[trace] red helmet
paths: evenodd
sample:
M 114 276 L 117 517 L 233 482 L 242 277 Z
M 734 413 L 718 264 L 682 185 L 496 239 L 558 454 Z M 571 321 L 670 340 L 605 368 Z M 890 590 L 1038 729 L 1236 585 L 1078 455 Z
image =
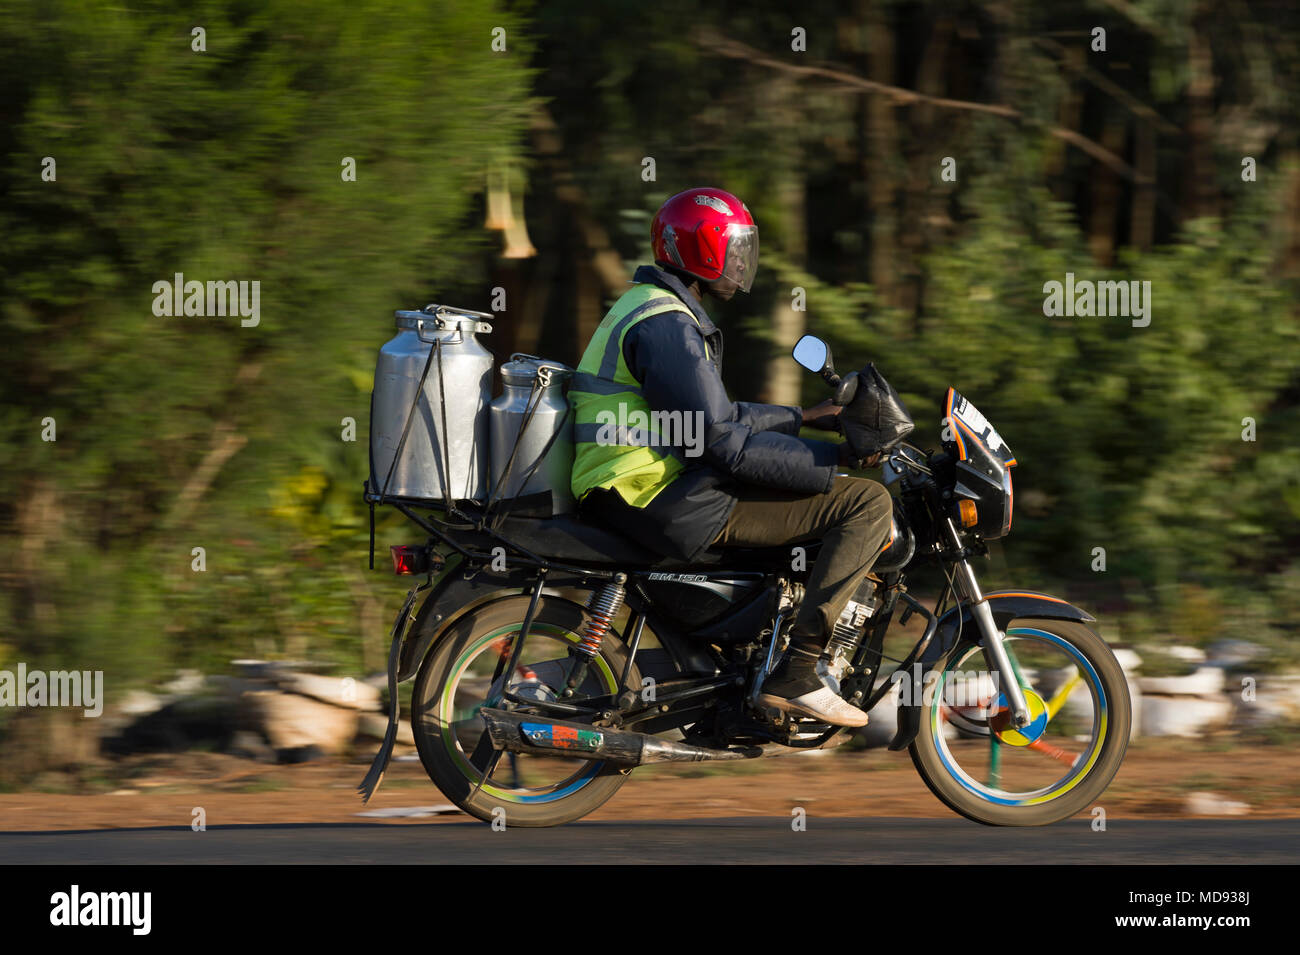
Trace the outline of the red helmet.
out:
M 657 263 L 678 269 L 705 282 L 712 282 L 724 277 L 734 281 L 741 291 L 748 292 L 752 285 L 758 262 L 758 229 L 747 207 L 734 195 L 715 188 L 696 188 L 679 193 L 667 200 L 655 215 L 651 227 L 652 249 Z

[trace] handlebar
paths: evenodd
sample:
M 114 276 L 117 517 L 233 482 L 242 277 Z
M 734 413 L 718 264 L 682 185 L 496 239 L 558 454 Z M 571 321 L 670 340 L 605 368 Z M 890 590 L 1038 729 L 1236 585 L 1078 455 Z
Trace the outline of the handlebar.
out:
M 856 372 L 842 377 L 836 376 L 834 381 L 827 380 L 835 389 L 832 399 L 832 403 L 841 407 L 847 406 L 856 395 L 859 379 Z
M 933 477 L 933 472 L 927 462 L 925 452 L 914 446 L 903 442 L 890 451 L 882 464 L 884 483 L 888 485 L 901 478 L 907 472 L 922 474 Z

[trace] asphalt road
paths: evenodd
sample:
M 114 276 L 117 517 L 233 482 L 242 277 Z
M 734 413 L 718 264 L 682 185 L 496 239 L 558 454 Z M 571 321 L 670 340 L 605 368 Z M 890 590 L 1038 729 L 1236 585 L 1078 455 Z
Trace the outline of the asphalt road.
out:
M 575 823 L 560 828 L 493 830 L 485 824 L 465 821 L 399 825 L 379 823 L 214 826 L 201 833 L 182 827 L 81 831 L 0 833 L 0 864 L 310 864 L 403 863 L 415 864 L 590 863 L 977 863 L 1206 864 L 1293 863 L 1300 854 L 1300 820 L 1110 820 L 1106 832 L 1093 831 L 1086 817 L 1039 829 L 994 829 L 959 820 L 925 820 L 890 818 L 820 818 L 808 817 L 806 831 L 794 832 L 789 818 L 755 818 Z

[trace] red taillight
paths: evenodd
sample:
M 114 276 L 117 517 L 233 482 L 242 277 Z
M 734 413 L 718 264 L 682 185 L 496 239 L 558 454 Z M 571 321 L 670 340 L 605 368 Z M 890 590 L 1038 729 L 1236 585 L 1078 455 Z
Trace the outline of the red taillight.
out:
M 390 549 L 396 575 L 417 575 L 427 573 L 431 563 L 429 550 L 425 546 L 409 545 L 392 545 Z

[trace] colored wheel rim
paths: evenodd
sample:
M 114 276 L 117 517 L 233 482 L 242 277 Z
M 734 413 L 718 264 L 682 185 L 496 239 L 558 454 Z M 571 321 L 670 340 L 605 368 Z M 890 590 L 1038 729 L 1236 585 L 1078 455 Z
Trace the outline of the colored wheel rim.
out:
M 458 726 L 474 721 L 473 715 L 482 703 L 461 711 L 469 718 L 459 717 L 455 696 L 462 680 L 478 658 L 486 653 L 493 653 L 492 645 L 518 634 L 518 623 L 473 638 L 452 664 L 437 702 L 436 720 L 446 751 L 457 767 L 472 784 L 477 785 L 483 774 L 469 760 L 458 735 Z M 480 791 L 498 800 L 521 804 L 540 804 L 564 798 L 580 790 L 596 777 L 604 764 L 598 761 L 582 761 L 581 766 L 573 773 L 560 781 L 533 788 L 505 786 L 493 777 L 484 782 Z M 540 643 L 576 645 L 580 639 L 578 635 L 561 627 L 538 622 L 530 630 L 524 650 L 535 647 Z M 601 654 L 592 660 L 587 678 L 580 690 L 596 682 L 597 694 L 615 694 L 619 681 Z M 509 674 L 507 684 L 514 687 L 514 674 Z M 522 658 L 518 670 L 527 667 Z M 545 762 L 554 765 L 553 759 Z
M 993 804 L 1008 806 L 1032 806 L 1058 799 L 1075 788 L 1089 774 L 1099 758 L 1109 725 L 1108 701 L 1098 673 L 1084 655 L 1065 638 L 1037 628 L 1021 627 L 1008 629 L 1006 644 L 1014 662 L 1013 648 L 1036 643 L 1059 651 L 1075 672 L 1052 694 L 1041 693 L 1020 677 L 1032 719 L 1028 726 L 1017 729 L 1011 727 L 1004 693 L 991 700 L 992 706 L 957 708 L 944 703 L 950 679 L 972 656 L 982 655 L 976 647 L 948 665 L 936 685 L 927 728 L 945 771 L 966 790 Z M 1076 751 L 1077 739 L 1052 739 L 1052 726 L 1071 694 L 1078 692 L 1085 685 L 1092 700 L 1092 719 L 1085 748 Z M 1061 766 L 1061 776 L 1045 785 L 1019 790 L 1003 786 L 1011 757 L 1017 760 L 1017 770 L 1040 758 L 1044 767 Z M 969 756 L 973 751 L 969 741 L 954 748 L 948 739 L 944 723 L 951 723 L 965 734 L 986 737 L 988 752 L 983 780 L 962 766 L 954 750 L 961 749 Z

